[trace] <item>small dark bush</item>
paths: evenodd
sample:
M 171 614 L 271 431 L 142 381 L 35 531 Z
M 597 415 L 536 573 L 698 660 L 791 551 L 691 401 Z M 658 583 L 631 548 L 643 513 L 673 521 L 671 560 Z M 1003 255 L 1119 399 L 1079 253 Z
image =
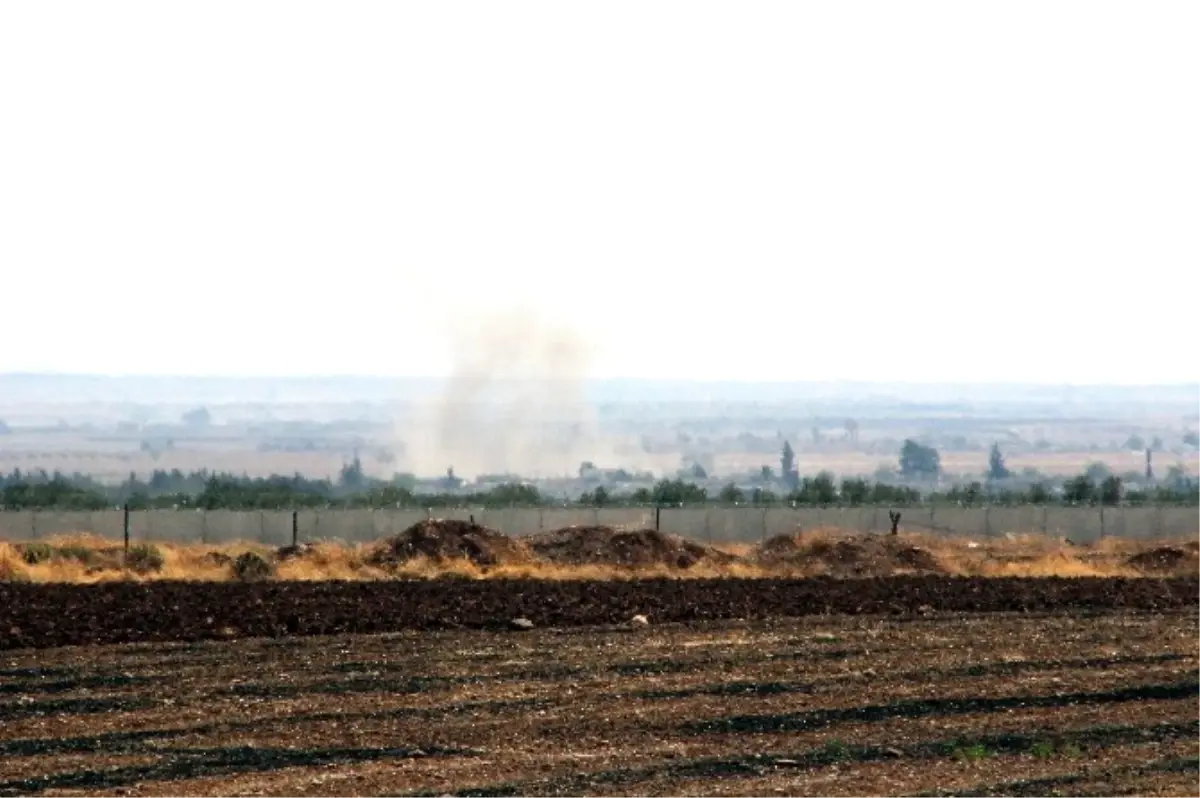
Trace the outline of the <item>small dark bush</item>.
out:
M 150 544 L 138 544 L 130 548 L 125 557 L 125 564 L 127 568 L 139 573 L 145 573 L 156 572 L 162 569 L 164 562 L 163 556 L 158 548 Z
M 91 565 L 95 559 L 95 551 L 85 546 L 74 544 L 63 545 L 57 548 L 56 557 L 63 559 L 73 559 L 85 565 Z
M 51 560 L 55 554 L 55 549 L 47 543 L 31 543 L 24 545 L 22 553 L 23 558 L 27 564 L 34 565 Z
M 256 581 L 269 578 L 272 574 L 272 568 L 269 562 L 257 553 L 248 551 L 241 554 L 234 561 L 234 571 L 237 578 L 243 581 Z

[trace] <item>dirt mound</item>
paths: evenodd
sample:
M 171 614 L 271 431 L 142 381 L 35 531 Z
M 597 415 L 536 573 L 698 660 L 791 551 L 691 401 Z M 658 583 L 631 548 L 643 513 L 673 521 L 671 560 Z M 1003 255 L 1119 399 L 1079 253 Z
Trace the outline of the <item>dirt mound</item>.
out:
M 885 576 L 902 573 L 945 573 L 946 569 L 933 552 L 894 536 L 861 535 L 835 539 L 824 537 L 806 539 L 802 536 L 781 535 L 769 539 L 760 545 L 754 556 L 755 561 L 768 568 L 791 569 L 843 577 Z
M 233 572 L 240 581 L 249 582 L 268 579 L 272 576 L 273 568 L 267 560 L 255 552 L 247 551 L 239 555 L 233 562 Z
M 1195 573 L 1200 567 L 1200 555 L 1191 543 L 1183 547 L 1167 546 L 1160 546 L 1137 554 L 1126 560 L 1125 565 L 1138 570 L 1148 572 L 1166 573 L 1189 572 Z
M 602 565 L 632 567 L 662 566 L 685 569 L 702 562 L 726 564 L 738 559 L 733 555 L 672 535 L 649 529 L 627 531 L 605 526 L 572 526 L 532 536 L 526 539 L 531 550 L 541 559 L 560 565 Z
M 276 559 L 281 562 L 298 558 L 303 558 L 312 554 L 314 547 L 311 543 L 300 543 L 295 545 L 289 545 L 281 547 L 276 551 Z
M 432 519 L 417 523 L 395 536 L 386 540 L 368 558 L 369 564 L 377 566 L 397 565 L 418 557 L 425 557 L 435 560 L 466 559 L 477 565 L 488 566 L 525 563 L 531 559 L 528 549 L 522 543 L 491 529 L 472 522 L 456 520 Z

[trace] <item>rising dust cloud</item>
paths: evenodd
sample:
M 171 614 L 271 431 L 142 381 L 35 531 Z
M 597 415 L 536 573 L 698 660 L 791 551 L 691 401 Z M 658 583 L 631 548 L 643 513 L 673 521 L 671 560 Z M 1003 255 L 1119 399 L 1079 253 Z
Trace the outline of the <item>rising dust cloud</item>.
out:
M 617 441 L 601 439 L 594 410 L 585 396 L 585 383 L 594 360 L 595 348 L 584 333 L 571 325 L 550 321 L 532 312 L 511 310 L 474 315 L 473 320 L 455 328 L 452 341 L 453 370 L 439 396 L 396 426 L 402 445 L 401 468 L 422 477 L 441 475 L 452 465 L 457 476 L 469 479 L 483 474 L 517 474 L 528 477 L 552 477 L 578 473 L 580 462 L 613 460 Z M 619 457 L 624 464 L 631 460 L 629 451 Z

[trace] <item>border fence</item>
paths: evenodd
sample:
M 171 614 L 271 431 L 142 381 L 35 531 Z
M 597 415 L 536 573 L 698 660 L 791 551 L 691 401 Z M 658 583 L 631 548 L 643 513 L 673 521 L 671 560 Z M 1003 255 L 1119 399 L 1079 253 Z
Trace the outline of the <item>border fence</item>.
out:
M 864 532 L 887 532 L 890 528 L 887 507 L 836 508 L 738 507 L 627 508 L 481 508 L 275 511 L 169 510 L 71 512 L 45 510 L 0 512 L 0 541 L 34 541 L 58 535 L 89 533 L 117 541 L 221 544 L 242 541 L 274 545 L 331 540 L 353 543 L 372 542 L 398 533 L 417 522 L 431 517 L 474 521 L 514 537 L 576 525 L 653 528 L 703 542 L 753 543 L 775 535 L 820 528 L 832 528 Z M 1029 505 L 1010 507 L 974 507 L 922 506 L 901 508 L 900 530 L 981 537 L 1036 533 L 1086 544 L 1107 537 L 1147 539 L 1200 537 L 1200 511 L 1193 507 L 1062 507 Z

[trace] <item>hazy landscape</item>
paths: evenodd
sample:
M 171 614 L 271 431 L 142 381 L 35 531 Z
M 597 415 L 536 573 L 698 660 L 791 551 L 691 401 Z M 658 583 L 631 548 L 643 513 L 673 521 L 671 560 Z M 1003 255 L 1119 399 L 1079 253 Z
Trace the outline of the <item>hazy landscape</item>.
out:
M 1048 3 L 433 3 L 84 3 L 0 2 L 0 279 L 7 336 L 0 348 L 0 796 L 920 795 L 1195 795 L 1200 779 L 1200 360 L 1195 356 L 1200 166 L 1199 3 Z
M 549 492 L 582 490 L 581 465 L 591 463 L 593 479 L 634 485 L 677 476 L 713 485 L 759 480 L 764 465 L 778 475 L 784 441 L 794 448 L 798 473 L 809 476 L 826 469 L 839 477 L 894 478 L 902 440 L 911 438 L 939 450 L 944 482 L 970 482 L 986 474 L 990 447 L 998 443 L 1013 474 L 1060 480 L 1097 463 L 1135 480 L 1144 477 L 1148 447 L 1159 478 L 1171 470 L 1196 475 L 1199 386 L 1081 386 L 703 382 L 491 377 L 436 379 L 338 378 L 247 379 L 0 375 L 0 471 L 83 473 L 111 483 L 157 470 L 220 471 L 257 476 L 298 473 L 311 477 L 333 477 L 357 456 L 368 475 L 388 480 L 400 474 L 434 485 L 450 468 L 467 483 L 505 478 L 528 481 Z

